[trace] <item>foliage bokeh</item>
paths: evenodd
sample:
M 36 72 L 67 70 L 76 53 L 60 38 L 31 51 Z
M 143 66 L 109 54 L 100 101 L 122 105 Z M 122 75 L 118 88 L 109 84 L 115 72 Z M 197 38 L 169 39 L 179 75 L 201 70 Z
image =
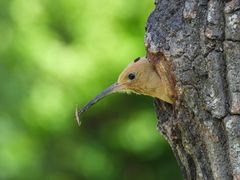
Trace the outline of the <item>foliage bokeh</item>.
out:
M 0 80 L 1 84 L 0 93 L 1 98 L 0 105 L 0 179 L 120 179 L 180 179 L 179 171 L 171 151 L 166 142 L 156 129 L 156 119 L 152 103 L 152 98 L 143 96 L 116 94 L 104 99 L 84 114 L 82 127 L 78 127 L 74 119 L 74 113 L 76 105 L 82 106 L 94 96 L 114 82 L 121 71 L 128 63 L 137 57 L 146 55 L 143 43 L 144 29 L 147 18 L 154 6 L 153 0 L 125 0 L 121 1 L 101 0 L 58 0 L 54 1 L 46 0 L 0 0 Z

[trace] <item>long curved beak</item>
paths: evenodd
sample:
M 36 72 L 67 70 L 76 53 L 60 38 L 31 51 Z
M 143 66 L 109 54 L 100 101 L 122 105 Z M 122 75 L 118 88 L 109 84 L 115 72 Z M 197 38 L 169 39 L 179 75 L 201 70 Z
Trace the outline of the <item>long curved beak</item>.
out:
M 122 87 L 124 86 L 117 84 L 119 83 L 115 83 L 113 84 L 98 95 L 86 104 L 82 109 L 78 110 L 78 107 L 76 108 L 75 115 L 77 122 L 79 126 L 81 125 L 80 116 L 81 114 L 87 110 L 96 103 L 100 100 L 108 95 L 118 91 L 122 90 Z

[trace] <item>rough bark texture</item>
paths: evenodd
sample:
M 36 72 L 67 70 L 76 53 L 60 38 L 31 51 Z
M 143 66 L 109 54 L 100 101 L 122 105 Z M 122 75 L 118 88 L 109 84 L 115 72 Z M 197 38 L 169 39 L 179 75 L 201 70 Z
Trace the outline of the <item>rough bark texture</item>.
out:
M 163 53 L 172 66 L 176 81 L 176 88 L 178 92 L 178 102 L 173 106 L 155 99 L 155 103 L 158 120 L 158 126 L 161 133 L 165 136 L 172 148 L 181 169 L 184 179 L 222 179 L 226 180 L 231 179 L 240 179 L 240 0 L 167 0 L 155 0 L 156 7 L 149 17 L 146 28 L 145 43 L 148 53 L 154 54 L 156 57 Z

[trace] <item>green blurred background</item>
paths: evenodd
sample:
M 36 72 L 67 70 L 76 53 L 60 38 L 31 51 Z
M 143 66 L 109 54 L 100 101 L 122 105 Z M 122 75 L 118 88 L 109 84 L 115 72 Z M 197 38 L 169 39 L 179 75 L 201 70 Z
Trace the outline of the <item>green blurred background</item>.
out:
M 145 55 L 144 43 L 144 29 L 147 18 L 154 7 L 153 0 L 100 0 L 0 0 L 0 80 L 1 84 L 0 93 L 0 179 L 46 179 L 57 180 L 80 179 L 145 179 L 151 180 L 158 179 L 181 179 L 178 167 L 169 146 L 156 129 L 156 119 L 153 107 L 152 98 L 134 95 L 114 94 L 97 104 L 83 115 L 83 125 L 79 128 L 74 118 L 74 112 L 77 103 L 81 107 L 97 94 L 116 81 L 118 75 L 127 64 L 137 57 Z

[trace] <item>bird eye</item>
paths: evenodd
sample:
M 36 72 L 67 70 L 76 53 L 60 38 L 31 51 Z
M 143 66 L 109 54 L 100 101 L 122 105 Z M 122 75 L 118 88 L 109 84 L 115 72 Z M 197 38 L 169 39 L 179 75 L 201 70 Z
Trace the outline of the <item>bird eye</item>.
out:
M 132 80 L 135 79 L 135 74 L 134 73 L 130 73 L 128 76 L 128 79 Z

